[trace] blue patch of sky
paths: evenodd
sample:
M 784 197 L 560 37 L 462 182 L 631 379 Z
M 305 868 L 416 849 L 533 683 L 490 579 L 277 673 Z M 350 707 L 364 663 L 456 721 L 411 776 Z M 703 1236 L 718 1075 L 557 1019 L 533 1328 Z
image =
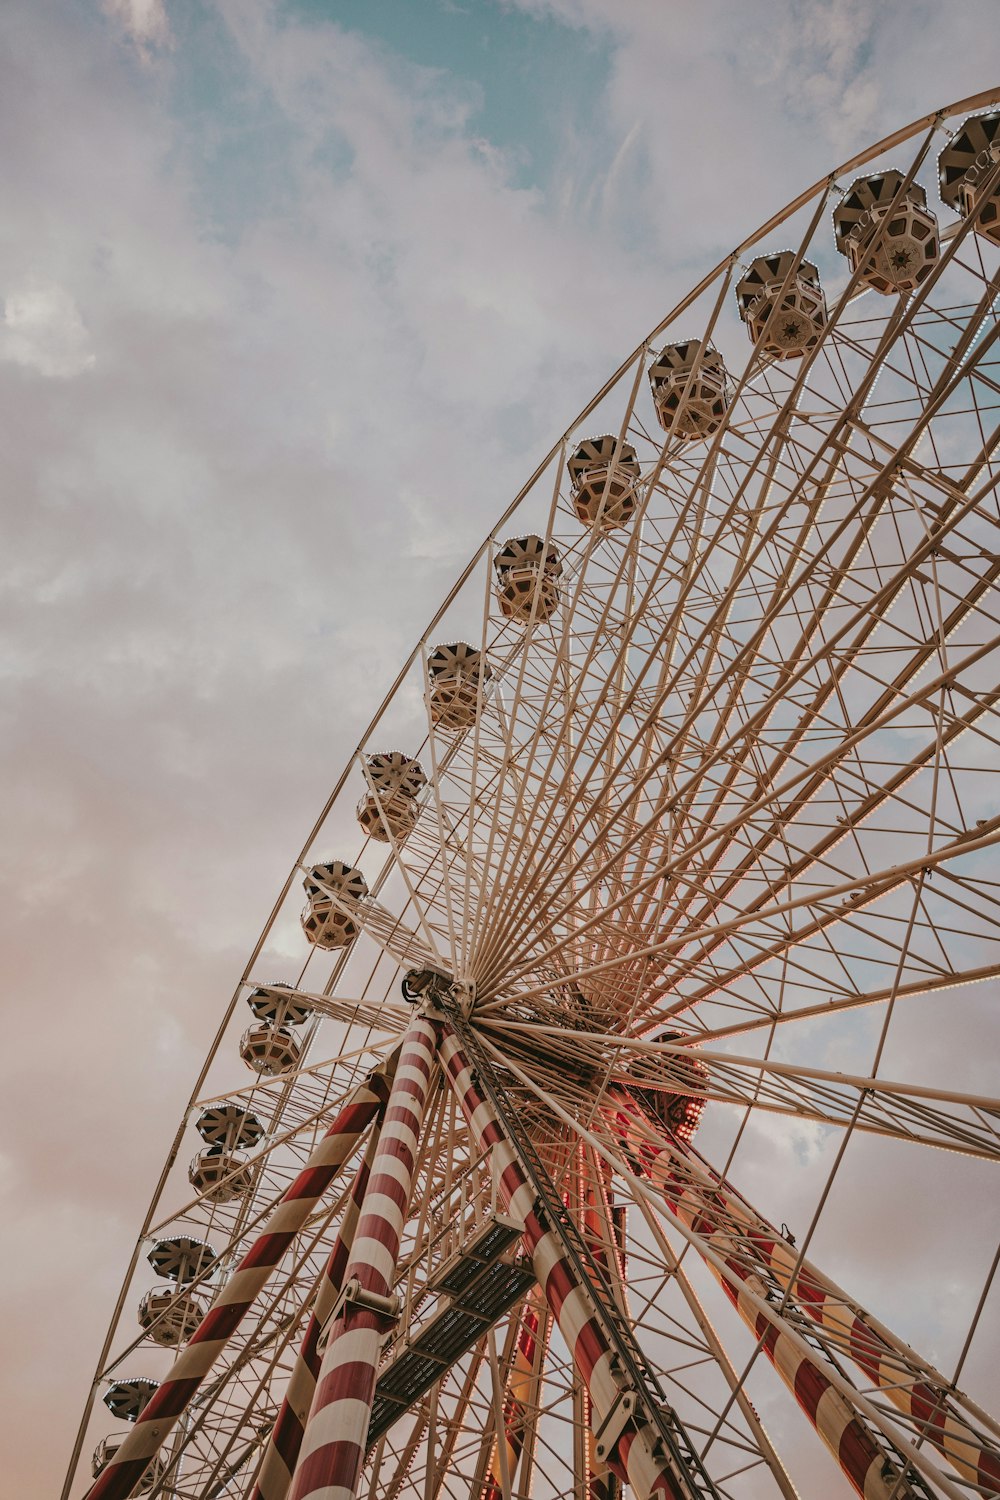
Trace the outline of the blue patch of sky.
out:
M 294 209 L 298 188 L 293 174 L 288 171 L 288 158 L 296 143 L 297 130 L 261 83 L 216 11 L 201 0 L 175 0 L 170 13 L 175 45 L 169 102 L 174 128 L 176 166 L 188 176 L 205 232 L 227 242 L 238 239 L 242 230 L 262 213 L 273 215 Z
M 277 20 L 319 28 L 329 24 L 360 35 L 377 49 L 405 87 L 407 65 L 439 73 L 442 93 L 461 102 L 465 132 L 503 153 L 506 177 L 515 186 L 552 193 L 567 140 L 594 130 L 593 111 L 606 86 L 611 49 L 590 32 L 484 0 L 462 6 L 451 0 L 285 0 Z M 233 240 L 259 215 L 294 210 L 296 182 L 287 165 L 296 145 L 296 129 L 254 73 L 218 13 L 202 0 L 173 0 L 170 20 L 175 39 L 169 107 L 176 126 L 176 161 L 189 178 L 207 234 Z M 346 142 L 330 139 L 321 148 L 322 164 L 334 173 L 350 167 L 350 152 Z
M 516 186 L 548 188 L 567 124 L 588 125 L 605 86 L 610 62 L 610 47 L 588 30 L 568 26 L 554 18 L 534 15 L 491 0 L 357 0 L 286 0 L 285 14 L 320 25 L 325 21 L 358 33 L 405 62 L 442 71 L 462 87 L 473 86 L 477 103 L 469 123 L 470 131 L 509 155 L 511 179 Z

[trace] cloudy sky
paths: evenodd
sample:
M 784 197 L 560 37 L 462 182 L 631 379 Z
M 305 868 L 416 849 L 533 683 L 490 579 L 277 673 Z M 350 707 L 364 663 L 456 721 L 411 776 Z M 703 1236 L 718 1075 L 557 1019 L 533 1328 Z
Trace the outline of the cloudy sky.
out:
M 3 1496 L 51 1495 L 57 1485 L 118 1280 L 170 1135 L 219 1014 L 305 830 L 423 622 L 513 491 L 607 372 L 704 268 L 807 183 L 901 122 L 1000 81 L 996 0 L 276 0 L 8 0 L 0 9 L 0 416 L 4 493 L 3 595 L 6 1037 L 0 1170 L 4 1225 Z

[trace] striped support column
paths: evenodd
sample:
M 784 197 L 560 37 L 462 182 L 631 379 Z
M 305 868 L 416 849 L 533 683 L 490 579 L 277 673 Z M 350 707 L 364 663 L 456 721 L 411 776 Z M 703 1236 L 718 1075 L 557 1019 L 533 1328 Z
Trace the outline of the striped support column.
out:
M 360 1301 L 347 1301 L 330 1330 L 291 1488 L 291 1500 L 354 1500 L 365 1452 L 381 1342 L 386 1329 L 386 1315 L 363 1304 L 364 1295 L 385 1299 L 391 1294 L 401 1236 L 414 1183 L 420 1132 L 435 1066 L 435 1031 L 430 1022 L 415 1016 L 403 1042 L 344 1283 L 358 1282 Z
M 526 1302 L 521 1318 L 516 1347 L 503 1406 L 504 1431 L 502 1438 L 495 1440 L 490 1468 L 481 1492 L 481 1500 L 502 1500 L 501 1470 L 497 1453 L 498 1442 L 503 1440 L 506 1446 L 507 1470 L 512 1486 L 517 1465 L 524 1447 L 527 1426 L 531 1418 L 531 1410 L 536 1401 L 543 1342 L 539 1332 L 543 1319 L 538 1297 L 535 1293 Z
M 379 1138 L 378 1125 L 372 1130 L 364 1158 L 357 1172 L 334 1246 L 320 1282 L 299 1353 L 260 1466 L 250 1500 L 285 1500 L 299 1455 L 305 1424 L 314 1396 L 321 1364 L 318 1346 L 320 1332 L 331 1314 L 342 1289 L 374 1157 Z
M 87 1493 L 86 1500 L 126 1500 L 178 1420 L 314 1208 L 356 1146 L 361 1135 L 387 1100 L 395 1054 L 353 1092 L 302 1170 L 279 1201 L 262 1232 L 219 1291 L 212 1306 L 110 1462 Z
M 615 1124 L 623 1136 L 631 1160 L 660 1188 L 667 1206 L 714 1251 L 743 1286 L 735 1286 L 710 1260 L 705 1262 L 742 1318 L 762 1344 L 763 1350 L 862 1500 L 918 1500 L 910 1484 L 898 1478 L 898 1464 L 823 1372 L 819 1357 L 811 1358 L 744 1295 L 747 1291 L 764 1298 L 768 1289 L 745 1263 L 742 1236 L 734 1235 L 714 1197 L 709 1197 L 675 1166 L 670 1147 L 650 1138 L 653 1127 L 633 1099 L 616 1096 L 612 1107 L 616 1108 Z
M 590 1398 L 598 1426 L 608 1416 L 625 1387 L 598 1318 L 594 1302 L 586 1286 L 580 1285 L 556 1235 L 536 1213 L 536 1196 L 493 1109 L 478 1085 L 459 1040 L 445 1029 L 439 1051 L 445 1073 L 459 1101 L 481 1150 L 491 1149 L 501 1195 L 513 1216 L 525 1224 L 524 1238 L 532 1257 L 535 1273 Z M 638 1500 L 660 1494 L 671 1500 L 686 1500 L 685 1494 L 659 1452 L 657 1431 L 649 1424 L 629 1424 L 609 1459 L 609 1468 L 632 1485 Z
M 737 1195 L 692 1149 L 678 1142 L 675 1148 L 688 1170 L 712 1193 L 712 1199 L 744 1233 L 756 1254 L 782 1287 L 795 1297 L 800 1307 L 835 1338 L 875 1387 L 879 1388 L 963 1477 L 989 1494 L 1000 1493 L 1000 1447 L 991 1445 L 966 1421 L 951 1398 L 942 1377 L 939 1382 L 910 1359 L 908 1348 L 892 1338 L 888 1331 L 874 1326 L 874 1319 L 806 1259 L 792 1281 L 797 1254 L 780 1233 Z

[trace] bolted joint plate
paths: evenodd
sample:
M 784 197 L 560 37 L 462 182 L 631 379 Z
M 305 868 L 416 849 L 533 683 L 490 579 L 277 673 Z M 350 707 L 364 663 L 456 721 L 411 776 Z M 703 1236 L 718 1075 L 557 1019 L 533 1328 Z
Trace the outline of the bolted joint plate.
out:
M 607 1415 L 595 1434 L 595 1448 L 596 1458 L 605 1465 L 615 1450 L 622 1434 L 635 1417 L 638 1405 L 638 1396 L 634 1389 L 625 1387 L 621 1390 Z

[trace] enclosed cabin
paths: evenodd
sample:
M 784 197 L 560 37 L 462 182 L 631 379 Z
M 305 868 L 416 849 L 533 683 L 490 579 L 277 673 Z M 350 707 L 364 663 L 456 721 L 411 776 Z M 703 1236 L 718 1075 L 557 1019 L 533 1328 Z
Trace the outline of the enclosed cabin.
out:
M 149 1252 L 147 1258 L 155 1273 L 162 1278 L 173 1281 L 178 1286 L 187 1285 L 198 1279 L 209 1279 L 214 1273 L 218 1258 L 211 1244 L 189 1236 L 181 1235 L 162 1239 L 156 1242 Z
M 458 642 L 434 646 L 427 661 L 429 684 L 426 699 L 432 723 L 442 729 L 458 731 L 470 728 L 476 721 L 480 705 L 488 694 L 492 671 L 482 652 L 467 643 Z
M 738 281 L 735 293 L 741 318 L 753 343 L 762 357 L 780 361 L 798 358 L 812 350 L 820 341 L 827 323 L 827 310 L 817 267 L 807 260 L 798 260 L 794 251 L 787 250 L 755 258 Z
M 239 1153 L 226 1151 L 216 1147 L 209 1147 L 197 1153 L 189 1163 L 188 1174 L 190 1184 L 200 1196 L 213 1203 L 222 1204 L 236 1201 L 243 1197 L 252 1185 L 252 1172 L 248 1163 Z
M 732 398 L 730 380 L 721 355 L 712 345 L 696 339 L 664 346 L 647 372 L 659 424 L 671 437 L 685 443 L 710 437 L 721 427 Z
M 226 1203 L 242 1198 L 252 1185 L 252 1171 L 243 1151 L 259 1143 L 264 1135 L 264 1127 L 257 1117 L 242 1107 L 229 1101 L 206 1109 L 195 1124 L 206 1145 L 190 1162 L 188 1174 L 190 1183 L 201 1196 L 214 1203 Z
M 363 759 L 368 789 L 357 806 L 358 823 L 368 836 L 381 843 L 402 842 L 412 832 L 419 814 L 418 796 L 427 784 L 427 778 L 418 762 L 399 751 L 369 754 Z
M 191 1289 L 191 1283 L 200 1278 L 208 1279 L 213 1275 L 217 1261 L 216 1251 L 206 1242 L 187 1236 L 176 1236 L 156 1241 L 146 1258 L 157 1275 L 174 1285 L 153 1288 L 142 1298 L 138 1311 L 138 1321 L 153 1342 L 163 1347 L 172 1347 L 187 1342 L 201 1322 L 207 1311 L 206 1305 Z
M 368 894 L 367 882 L 360 871 L 340 859 L 313 865 L 307 873 L 304 881 L 307 903 L 301 918 L 303 930 L 310 943 L 323 950 L 336 951 L 350 946 L 359 935 L 361 924 L 361 903 Z M 288 1027 L 275 1028 L 293 1036 Z
M 260 1073 L 271 1075 L 293 1070 L 301 1060 L 304 1044 L 294 1030 L 305 1023 L 313 1014 L 313 1006 L 300 998 L 292 987 L 277 981 L 270 984 L 256 986 L 247 997 L 247 1003 L 256 1018 L 254 1023 L 243 1034 L 240 1044 L 241 1055 L 249 1067 Z
M 114 1381 L 104 1395 L 104 1403 L 117 1419 L 135 1423 L 159 1387 L 158 1381 L 144 1377 L 124 1377 Z
M 267 1022 L 255 1022 L 245 1030 L 240 1039 L 239 1047 L 240 1055 L 247 1067 L 262 1076 L 273 1077 L 295 1070 L 301 1061 L 303 1053 L 303 1043 L 298 1034 L 290 1027 L 273 1025 Z
M 92 1475 L 96 1479 L 109 1465 L 124 1441 L 124 1434 L 113 1434 L 102 1439 L 95 1449 L 92 1458 Z M 135 1496 L 143 1496 L 148 1494 L 161 1482 L 167 1465 L 161 1455 L 157 1455 L 148 1465 L 130 1493 Z
M 277 1025 L 298 1026 L 308 1021 L 313 1014 L 313 1007 L 297 993 L 294 987 L 282 982 L 268 982 L 254 987 L 247 997 L 247 1004 L 256 1019 Z
M 207 1304 L 190 1291 L 165 1287 L 152 1287 L 141 1299 L 138 1309 L 138 1323 L 151 1341 L 162 1348 L 177 1347 L 187 1342 L 199 1326 L 207 1312 Z
M 558 607 L 561 595 L 560 582 L 562 567 L 558 549 L 551 543 L 534 534 L 507 540 L 495 554 L 496 592 L 502 614 L 510 621 L 523 625 L 547 621 Z
M 974 231 L 1000 247 L 1000 110 L 968 117 L 938 158 L 941 200 L 966 219 L 975 217 Z
M 613 435 L 602 435 L 582 440 L 567 461 L 567 469 L 575 512 L 584 525 L 602 532 L 624 527 L 631 521 L 639 502 L 640 467 L 635 447 Z
M 853 182 L 832 214 L 837 247 L 863 284 L 886 296 L 908 294 L 917 288 L 931 272 L 941 253 L 937 217 L 926 207 L 926 193 L 919 183 L 912 181 L 904 188 L 905 176 L 894 169 L 870 176 L 860 177 Z
M 632 1091 L 647 1113 L 683 1142 L 691 1141 L 704 1110 L 705 1099 L 687 1091 L 693 1089 L 703 1090 L 708 1080 L 707 1069 L 692 1052 L 686 1050 L 681 1054 L 650 1054 L 636 1060 L 627 1070 L 639 1086 Z M 681 1039 L 681 1033 L 667 1031 L 653 1038 L 656 1043 L 674 1043 Z

